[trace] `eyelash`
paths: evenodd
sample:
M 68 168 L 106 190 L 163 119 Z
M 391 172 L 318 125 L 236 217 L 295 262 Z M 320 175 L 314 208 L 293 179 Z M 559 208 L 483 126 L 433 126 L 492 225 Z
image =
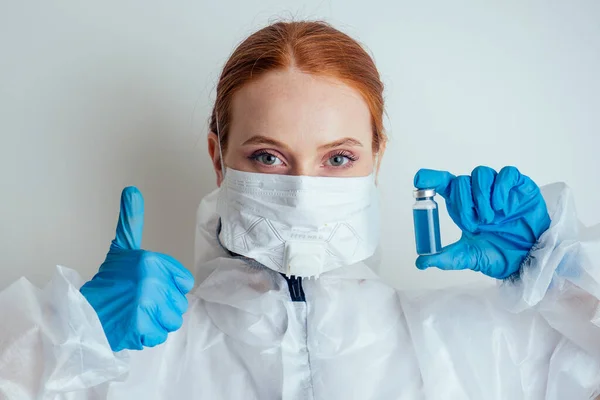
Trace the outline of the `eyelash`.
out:
M 341 166 L 336 167 L 334 166 L 329 166 L 332 168 L 339 169 L 348 168 L 352 166 L 358 159 L 358 157 L 352 153 L 345 150 L 341 150 L 331 153 L 327 156 L 327 161 L 334 157 L 339 157 L 339 156 L 347 158 L 348 162 Z M 275 157 L 280 160 L 283 165 L 287 165 L 282 159 L 282 158 L 274 152 L 263 149 L 255 152 L 248 157 L 249 159 L 262 165 L 266 167 L 274 167 L 260 162 L 257 160 L 262 156 L 266 155 Z
M 338 157 L 339 156 L 344 157 L 348 159 L 348 162 L 342 166 L 334 168 L 346 168 L 350 166 L 359 159 L 358 158 L 357 156 L 345 150 L 340 150 L 336 152 L 331 154 L 326 158 L 329 160 L 334 157 Z

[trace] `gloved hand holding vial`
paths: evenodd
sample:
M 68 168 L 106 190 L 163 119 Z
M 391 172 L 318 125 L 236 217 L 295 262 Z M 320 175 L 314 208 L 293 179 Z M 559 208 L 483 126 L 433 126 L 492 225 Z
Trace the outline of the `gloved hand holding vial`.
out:
M 499 279 L 504 279 L 518 272 L 527 255 L 541 235 L 551 224 L 545 202 L 537 185 L 528 177 L 522 174 L 514 167 L 504 167 L 499 173 L 488 167 L 481 166 L 474 169 L 471 175 L 456 176 L 446 171 L 422 169 L 415 175 L 414 184 L 419 190 L 415 191 L 416 202 L 413 208 L 418 257 L 416 264 L 419 269 L 425 269 L 432 266 L 445 270 L 471 269 Z M 436 192 L 444 198 L 450 216 L 463 233 L 460 240 L 441 249 L 437 205 L 433 199 Z

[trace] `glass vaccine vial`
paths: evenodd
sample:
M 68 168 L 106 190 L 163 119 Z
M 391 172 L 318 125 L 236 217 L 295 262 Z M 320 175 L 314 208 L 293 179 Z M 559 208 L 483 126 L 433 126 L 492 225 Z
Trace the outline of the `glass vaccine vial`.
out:
M 441 242 L 439 220 L 438 205 L 433 198 L 436 194 L 435 189 L 418 189 L 413 192 L 413 197 L 417 200 L 413 206 L 413 213 L 415 236 L 417 254 L 422 255 L 429 255 L 441 252 Z

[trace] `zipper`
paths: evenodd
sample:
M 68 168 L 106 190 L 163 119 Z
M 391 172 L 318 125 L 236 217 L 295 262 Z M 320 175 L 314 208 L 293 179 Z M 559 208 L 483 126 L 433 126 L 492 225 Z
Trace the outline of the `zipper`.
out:
M 293 302 L 306 302 L 305 295 L 302 284 L 302 277 L 298 277 L 294 276 L 288 277 L 284 274 L 280 273 L 286 280 L 287 282 L 291 300 Z M 219 218 L 218 223 L 216 235 L 216 239 L 220 247 L 228 253 L 232 257 L 237 259 L 241 259 L 249 265 L 255 267 L 264 268 L 268 268 L 255 260 L 232 252 L 223 246 L 220 239 L 220 234 L 222 225 L 221 218 Z
M 295 277 L 297 276 L 287 277 L 284 273 L 283 275 L 287 282 L 291 300 L 293 302 L 306 302 L 305 295 L 302 284 L 302 277 Z

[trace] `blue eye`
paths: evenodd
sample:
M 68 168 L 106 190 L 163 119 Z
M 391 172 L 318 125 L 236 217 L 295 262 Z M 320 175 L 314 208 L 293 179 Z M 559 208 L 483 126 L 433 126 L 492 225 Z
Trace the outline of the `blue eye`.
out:
M 332 154 L 330 154 L 325 164 L 328 166 L 335 168 L 344 168 L 352 166 L 354 162 L 358 160 L 358 157 L 347 151 L 343 150 Z
M 345 165 L 351 160 L 346 156 L 342 155 L 335 155 L 331 157 L 330 157 L 328 161 L 329 166 L 338 167 Z
M 282 165 L 283 163 L 281 159 L 280 159 L 276 156 L 270 153 L 266 152 L 260 152 L 262 153 L 253 154 L 250 158 L 262 164 L 269 166 L 273 166 Z

